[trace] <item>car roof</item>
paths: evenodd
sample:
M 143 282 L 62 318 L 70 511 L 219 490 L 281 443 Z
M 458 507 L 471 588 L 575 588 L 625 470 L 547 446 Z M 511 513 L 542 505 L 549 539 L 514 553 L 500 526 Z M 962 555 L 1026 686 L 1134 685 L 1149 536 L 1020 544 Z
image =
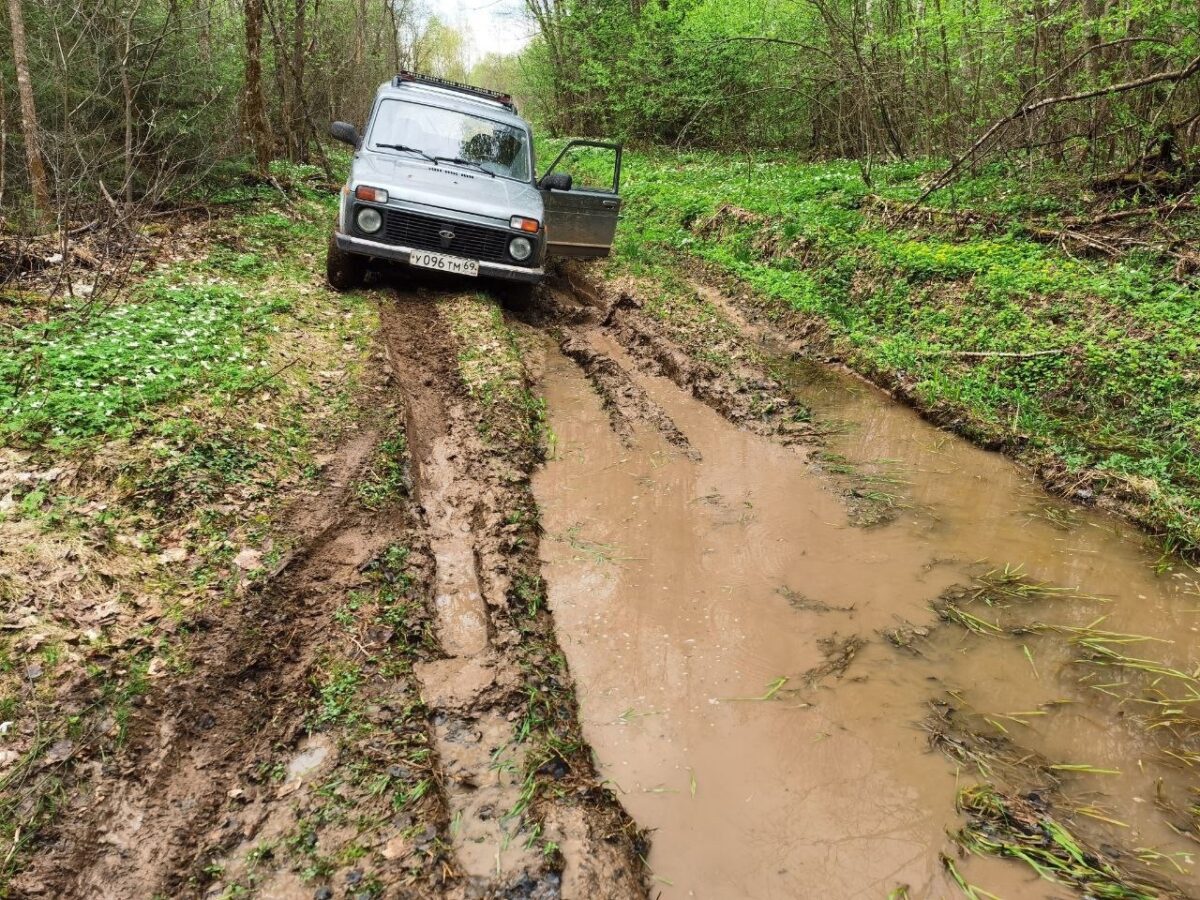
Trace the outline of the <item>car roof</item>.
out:
M 389 81 L 381 85 L 378 92 L 379 97 L 411 100 L 474 115 L 479 115 L 492 120 L 524 129 L 529 129 L 528 123 L 498 101 L 493 101 L 445 88 L 413 82 L 403 82 L 399 86 Z

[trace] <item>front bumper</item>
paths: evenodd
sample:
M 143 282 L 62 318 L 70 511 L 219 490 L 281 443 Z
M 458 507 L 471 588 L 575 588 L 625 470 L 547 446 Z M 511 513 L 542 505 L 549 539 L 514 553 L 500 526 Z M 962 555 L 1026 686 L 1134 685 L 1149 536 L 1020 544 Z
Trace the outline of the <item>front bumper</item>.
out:
M 338 248 L 347 252 L 405 263 L 409 263 L 413 249 L 406 247 L 374 241 L 336 231 L 335 236 Z M 525 267 L 479 260 L 479 275 L 495 278 L 526 283 L 540 283 L 545 273 L 542 267 Z

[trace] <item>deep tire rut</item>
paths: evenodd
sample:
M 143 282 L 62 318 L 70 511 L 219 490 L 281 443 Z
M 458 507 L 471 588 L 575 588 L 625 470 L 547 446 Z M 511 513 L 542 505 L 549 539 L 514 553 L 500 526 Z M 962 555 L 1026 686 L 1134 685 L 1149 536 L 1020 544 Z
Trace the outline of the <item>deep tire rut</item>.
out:
M 148 694 L 128 725 L 129 745 L 94 775 L 103 780 L 93 793 L 79 795 L 49 846 L 23 876 L 19 889 L 31 895 L 107 898 L 196 895 L 205 862 L 237 839 L 220 821 L 232 788 L 244 781 L 256 761 L 269 758 L 275 745 L 295 743 L 302 729 L 307 678 L 320 637 L 327 633 L 331 608 L 324 599 L 355 579 L 358 568 L 405 526 L 395 520 L 371 521 L 354 512 L 345 512 L 351 483 L 374 449 L 378 434 L 357 435 L 343 449 L 322 493 L 298 518 L 305 547 L 294 555 L 282 577 L 261 590 L 251 588 L 240 602 L 191 623 L 201 635 L 192 648 L 196 670 Z
M 455 366 L 460 350 L 433 302 L 422 296 L 401 295 L 384 313 L 384 332 L 390 359 L 404 392 L 418 499 L 434 556 L 437 627 L 445 657 L 417 666 L 452 822 L 451 841 L 470 896 L 632 898 L 645 895 L 637 831 L 611 793 L 601 788 L 582 741 L 565 671 L 556 671 L 552 660 L 559 658 L 550 615 L 543 609 L 531 617 L 516 594 L 516 582 L 535 580 L 539 565 L 537 524 L 515 525 L 511 511 L 534 508 L 529 488 L 533 455 L 505 453 L 483 441 L 479 404 L 466 395 Z M 530 692 L 560 690 L 556 715 L 564 732 L 551 737 L 552 751 L 529 740 Z
M 460 349 L 432 297 L 401 294 L 381 309 L 388 364 L 369 374 L 373 393 L 361 399 L 363 419 L 381 424 L 352 431 L 326 472 L 318 497 L 301 500 L 277 519 L 290 526 L 294 548 L 230 601 L 189 620 L 185 671 L 153 684 L 127 723 L 128 741 L 116 758 L 75 773 L 70 804 L 16 885 L 17 896 L 87 898 L 252 896 L 306 900 L 311 897 L 646 898 L 645 840 L 610 790 L 601 786 L 579 728 L 573 691 L 544 601 L 529 598 L 540 591 L 537 517 L 529 482 L 537 454 L 501 450 L 483 440 L 481 403 L 464 389 L 457 368 Z M 365 507 L 355 490 L 385 447 L 386 419 L 401 398 L 410 465 L 411 496 Z M 405 585 L 407 618 L 392 625 L 362 619 L 348 631 L 347 619 L 382 577 Z M 380 664 L 375 656 L 401 627 L 407 662 Z M 347 715 L 338 677 L 362 695 L 362 707 Z M 379 574 L 400 547 L 404 573 Z

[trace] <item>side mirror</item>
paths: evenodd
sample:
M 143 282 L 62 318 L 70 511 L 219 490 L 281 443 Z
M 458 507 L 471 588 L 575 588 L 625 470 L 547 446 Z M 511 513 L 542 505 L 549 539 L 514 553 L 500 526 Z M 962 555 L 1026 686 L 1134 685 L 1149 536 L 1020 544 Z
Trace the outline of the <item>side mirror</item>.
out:
M 352 124 L 341 121 L 334 121 L 330 127 L 330 135 L 337 140 L 357 148 L 360 140 L 357 130 Z
M 550 173 L 542 177 L 539 183 L 539 189 L 544 190 L 556 190 L 567 191 L 571 190 L 573 183 L 573 179 L 571 175 L 566 173 Z

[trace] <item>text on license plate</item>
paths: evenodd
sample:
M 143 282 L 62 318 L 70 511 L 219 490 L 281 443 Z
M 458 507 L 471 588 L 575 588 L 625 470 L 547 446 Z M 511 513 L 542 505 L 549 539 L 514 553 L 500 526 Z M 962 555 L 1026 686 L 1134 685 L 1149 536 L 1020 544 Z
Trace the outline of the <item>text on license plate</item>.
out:
M 478 276 L 478 261 L 442 254 L 423 251 L 413 251 L 410 256 L 410 264 L 420 267 L 428 268 L 451 273 L 472 276 Z

